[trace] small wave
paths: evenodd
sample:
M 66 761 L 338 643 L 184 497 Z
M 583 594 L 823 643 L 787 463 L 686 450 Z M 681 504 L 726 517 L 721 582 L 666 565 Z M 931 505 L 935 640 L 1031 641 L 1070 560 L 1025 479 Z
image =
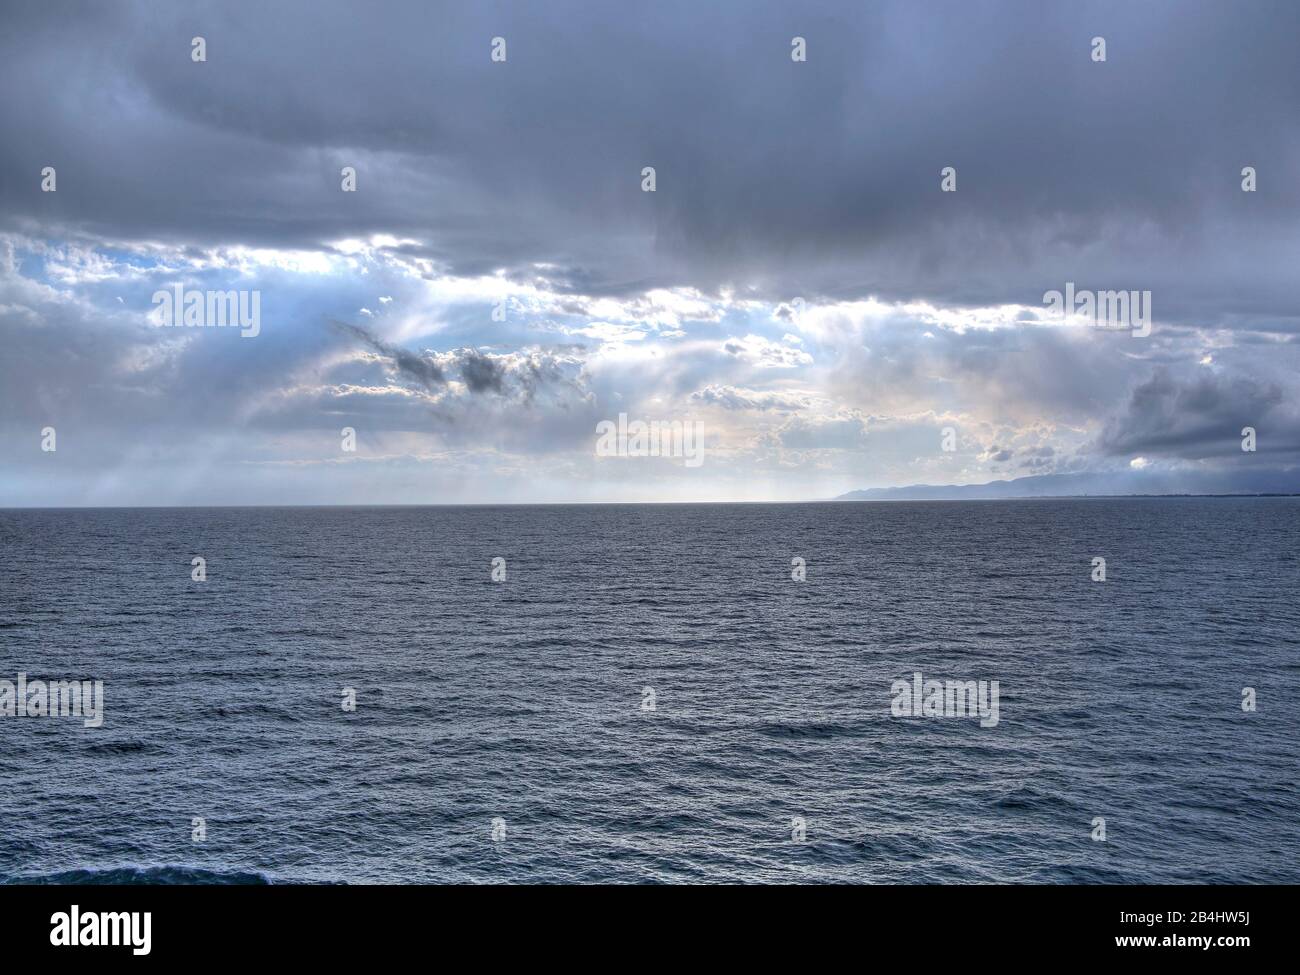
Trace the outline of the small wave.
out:
M 175 866 L 125 866 L 100 869 L 78 869 L 46 874 L 21 876 L 2 879 L 0 883 L 11 885 L 268 885 L 274 882 L 268 875 L 258 872 L 232 871 L 213 871 L 195 867 Z
M 1018 786 L 998 798 L 995 804 L 998 808 L 1010 810 L 1033 810 L 1054 807 L 1060 808 L 1070 804 L 1059 795 L 1042 791 L 1032 786 Z
M 117 754 L 158 753 L 166 750 L 158 745 L 136 740 L 108 742 L 99 742 L 86 745 L 84 750 L 92 754 Z
M 755 730 L 760 734 L 776 738 L 798 738 L 831 739 L 843 737 L 852 737 L 855 733 L 853 726 L 845 723 L 835 722 L 809 722 L 805 723 L 787 722 L 769 722 L 758 726 Z

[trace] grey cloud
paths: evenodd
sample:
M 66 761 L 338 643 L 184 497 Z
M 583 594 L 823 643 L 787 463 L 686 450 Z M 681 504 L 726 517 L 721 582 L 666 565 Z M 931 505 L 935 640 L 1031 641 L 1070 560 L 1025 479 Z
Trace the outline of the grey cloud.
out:
M 489 357 L 472 350 L 464 350 L 460 357 L 460 372 L 463 380 L 471 392 L 477 393 L 488 391 L 500 393 L 504 391 L 504 369 L 500 364 Z
M 530 349 L 494 356 L 469 348 L 455 349 L 447 352 L 419 354 L 385 341 L 366 328 L 332 319 L 335 329 L 357 340 L 382 357 L 403 377 L 416 383 L 430 393 L 446 388 L 449 373 L 458 375 L 471 395 L 488 393 L 516 395 L 525 404 L 534 402 L 540 390 L 548 384 L 580 391 L 580 386 L 566 374 L 565 363 L 571 366 L 577 361 L 571 354 L 566 357 L 563 351 Z
M 385 342 L 366 329 L 358 326 L 332 319 L 332 324 L 341 331 L 359 340 L 373 351 L 388 359 L 400 374 L 418 383 L 427 390 L 432 391 L 445 385 L 446 381 L 445 373 L 436 362 L 405 349 Z
M 1300 169 L 1300 61 L 1294 57 L 1300 7 L 1283 0 L 1044 4 L 1023 0 L 974 5 L 965 2 L 777 5 L 669 0 L 616 14 L 593 2 L 475 4 L 395 2 L 371 8 L 338 2 L 135 4 L 104 8 L 11 0 L 0 15 L 0 83 L 19 96 L 0 104 L 0 209 L 5 224 L 82 230 L 116 238 L 311 246 L 339 237 L 384 232 L 419 242 L 405 247 L 467 275 L 551 264 L 550 279 L 578 294 L 629 294 L 672 283 L 777 297 L 920 296 L 947 303 L 1040 302 L 1043 291 L 1073 280 L 1084 288 L 1151 288 L 1158 320 L 1226 321 L 1294 331 L 1297 310 L 1288 280 L 1300 247 L 1300 187 L 1285 175 Z M 35 189 L 42 165 L 60 166 L 58 196 Z M 359 167 L 359 192 L 343 195 L 337 185 L 340 165 Z M 195 32 L 208 37 L 209 62 L 191 64 L 187 44 Z M 507 64 L 489 62 L 488 39 L 501 32 L 510 44 Z M 1258 167 L 1259 192 L 1240 192 L 1241 166 Z M 809 62 L 790 62 L 789 38 L 808 38 Z M 658 167 L 657 193 L 639 191 L 641 166 Z M 958 168 L 958 193 L 939 192 L 939 170 Z M 1089 39 L 1107 36 L 1108 62 L 1090 61 Z
M 1283 406 L 1284 398 L 1280 387 L 1242 376 L 1220 376 L 1208 374 L 1188 379 L 1179 378 L 1166 370 L 1160 370 L 1147 381 L 1134 389 L 1125 411 L 1107 421 L 1095 447 L 1108 455 L 1140 455 L 1198 460 L 1213 457 L 1241 457 L 1241 430 L 1248 425 L 1267 432 L 1258 452 L 1300 451 L 1300 429 L 1295 412 Z
M 372 7 L 331 0 L 92 4 L 9 0 L 0 6 L 0 227 L 40 241 L 167 245 L 198 259 L 208 247 L 325 248 L 340 239 L 390 234 L 390 254 L 430 259 L 424 274 L 499 275 L 565 297 L 544 313 L 585 317 L 607 295 L 655 321 L 648 289 L 687 285 L 713 297 L 777 301 L 798 348 L 774 341 L 760 311 L 748 322 L 739 305 L 718 321 L 688 324 L 651 357 L 600 355 L 598 337 L 586 346 L 536 346 L 574 323 L 533 322 L 525 300 L 489 332 L 482 307 L 434 308 L 437 349 L 416 353 L 357 326 L 341 327 L 376 356 L 333 366 L 339 336 L 317 325 L 396 291 L 377 266 L 320 278 L 263 272 L 268 326 L 256 343 L 152 330 L 130 310 L 134 294 L 105 311 L 105 295 L 84 280 L 55 295 L 43 283 L 38 257 L 19 282 L 11 259 L 0 261 L 0 427 L 16 457 L 32 445 L 31 430 L 56 422 L 69 445 L 62 469 L 128 470 L 142 457 L 214 442 L 213 456 L 243 457 L 250 425 L 268 437 L 258 448 L 275 455 L 277 438 L 304 433 L 306 457 L 343 415 L 370 422 L 370 432 L 428 433 L 477 451 L 485 445 L 582 451 L 593 421 L 654 398 L 755 414 L 735 419 L 773 432 L 763 449 L 861 448 L 866 424 L 855 416 L 957 415 L 985 425 L 992 458 L 1032 470 L 1124 465 L 1136 453 L 1173 462 L 1239 459 L 1240 427 L 1260 429 L 1260 454 L 1300 458 L 1296 401 L 1300 308 L 1293 295 L 1300 249 L 1300 6 L 1268 0 L 872 3 L 675 1 L 615 11 L 597 2 L 466 4 L 392 0 Z M 930 324 L 901 311 L 876 326 L 811 323 L 827 298 L 925 299 L 943 305 L 1040 303 L 1068 280 L 1082 288 L 1152 290 L 1156 328 L 1147 340 L 1039 326 L 960 330 Z M 1028 446 L 1027 428 L 1067 430 L 1066 447 Z M 357 166 L 358 193 L 339 191 L 339 167 Z M 809 39 L 809 62 L 789 61 L 789 37 Z M 957 166 L 959 192 L 939 192 L 939 169 Z M 1241 193 L 1240 167 L 1259 169 L 1259 192 Z M 1089 38 L 1107 36 L 1109 61 L 1088 59 Z M 509 62 L 488 59 L 492 35 L 509 40 Z M 39 192 L 39 170 L 57 166 L 60 189 Z M 640 192 L 640 167 L 657 167 L 658 192 Z M 190 36 L 202 34 L 209 62 L 188 60 Z M 22 461 L 35 484 L 48 457 Z

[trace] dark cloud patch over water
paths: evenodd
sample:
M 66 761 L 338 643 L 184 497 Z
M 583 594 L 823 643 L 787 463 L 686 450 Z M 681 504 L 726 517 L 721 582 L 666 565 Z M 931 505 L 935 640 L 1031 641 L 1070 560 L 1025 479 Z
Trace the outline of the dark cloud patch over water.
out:
M 446 377 L 440 366 L 432 360 L 403 348 L 383 341 L 362 327 L 334 320 L 332 324 L 340 331 L 358 340 L 373 351 L 387 359 L 401 375 L 431 391 L 445 385 Z
M 1297 308 L 1283 275 L 1300 253 L 1300 138 L 1300 59 L 1294 57 L 1300 7 L 1290 2 L 1004 3 L 660 3 L 633 9 L 561 0 L 545 4 L 383 3 L 137 3 L 111 8 L 11 1 L 0 16 L 0 82 L 14 95 L 0 104 L 0 225 L 55 225 L 118 238 L 313 248 L 335 239 L 388 232 L 463 275 L 502 270 L 525 278 L 534 262 L 552 265 L 547 277 L 584 294 L 632 294 L 654 286 L 734 287 L 774 298 L 877 295 L 955 303 L 1040 302 L 1043 291 L 1074 281 L 1082 288 L 1151 288 L 1158 319 L 1216 321 L 1242 314 L 1266 328 L 1293 329 Z M 43 165 L 59 167 L 58 195 L 37 191 Z M 339 191 L 341 166 L 358 168 L 358 193 Z M 958 168 L 958 192 L 940 193 L 940 169 Z M 192 35 L 207 37 L 208 62 L 190 61 Z M 1259 192 L 1242 193 L 1240 170 L 1257 167 Z M 490 62 L 490 39 L 507 38 L 508 62 Z M 790 61 L 791 37 L 807 38 L 808 62 Z M 640 170 L 656 166 L 658 191 L 641 193 Z M 1107 37 L 1108 61 L 1090 60 L 1092 36 Z
M 1228 377 L 1206 374 L 1184 381 L 1162 369 L 1134 390 L 1125 410 L 1107 422 L 1097 445 L 1106 453 L 1121 455 L 1146 454 L 1195 460 L 1211 457 L 1234 456 L 1241 453 L 1242 430 L 1247 427 L 1268 431 L 1264 439 L 1270 453 L 1283 449 L 1294 455 L 1300 448 L 1300 424 L 1286 406 L 1282 390 L 1275 384 L 1261 383 L 1242 376 Z

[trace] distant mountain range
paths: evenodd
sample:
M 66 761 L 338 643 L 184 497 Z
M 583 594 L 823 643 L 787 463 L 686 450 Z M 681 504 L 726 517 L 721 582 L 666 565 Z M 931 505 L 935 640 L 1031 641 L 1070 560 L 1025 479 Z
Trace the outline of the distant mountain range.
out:
M 1300 471 L 1274 470 L 1253 472 L 1248 476 L 1233 472 L 1134 471 L 1038 475 L 966 485 L 916 485 L 851 491 L 834 499 L 842 501 L 869 500 L 961 500 L 1062 497 L 1154 495 L 1221 495 L 1300 494 Z

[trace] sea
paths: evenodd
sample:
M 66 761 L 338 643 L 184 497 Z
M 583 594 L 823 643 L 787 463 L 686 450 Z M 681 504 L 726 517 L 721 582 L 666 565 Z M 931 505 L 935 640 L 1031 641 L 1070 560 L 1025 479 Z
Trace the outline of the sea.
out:
M 989 883 L 993 884 L 1300 883 L 1300 498 L 1133 498 L 983 502 L 0 510 L 0 682 L 102 681 L 102 723 L 58 715 L 0 713 L 0 883 Z M 997 723 L 951 708 L 900 714 L 898 686 L 923 681 L 997 683 Z

